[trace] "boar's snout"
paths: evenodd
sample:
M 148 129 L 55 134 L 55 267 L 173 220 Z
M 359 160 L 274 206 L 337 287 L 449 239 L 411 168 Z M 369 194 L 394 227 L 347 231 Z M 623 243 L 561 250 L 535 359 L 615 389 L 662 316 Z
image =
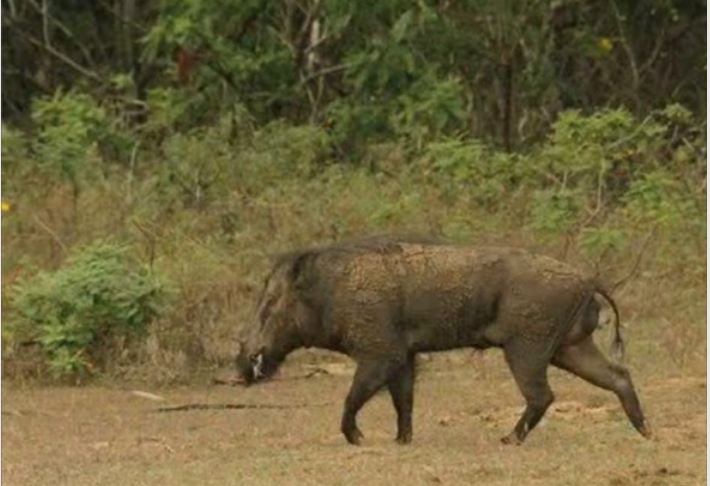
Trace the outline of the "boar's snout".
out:
M 258 379 L 263 377 L 263 356 L 262 352 L 254 353 L 250 353 L 244 350 L 244 347 L 242 347 L 236 361 L 237 370 L 244 385 L 249 385 L 257 381 Z
M 237 370 L 244 385 L 248 386 L 254 383 L 264 381 L 274 375 L 281 361 L 273 357 L 263 348 L 254 353 L 250 353 L 242 352 L 237 359 Z

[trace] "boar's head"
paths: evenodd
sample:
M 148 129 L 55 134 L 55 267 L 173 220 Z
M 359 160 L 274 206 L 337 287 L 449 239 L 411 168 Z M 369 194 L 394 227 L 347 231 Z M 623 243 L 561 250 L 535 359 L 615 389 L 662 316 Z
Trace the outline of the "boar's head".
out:
M 242 330 L 236 362 L 238 372 L 246 385 L 271 378 L 287 355 L 295 349 L 308 344 L 306 337 L 317 325 L 317 316 L 304 299 L 303 288 L 308 285 L 307 265 L 309 258 L 308 254 L 286 256 L 277 261 L 266 280 L 253 318 Z

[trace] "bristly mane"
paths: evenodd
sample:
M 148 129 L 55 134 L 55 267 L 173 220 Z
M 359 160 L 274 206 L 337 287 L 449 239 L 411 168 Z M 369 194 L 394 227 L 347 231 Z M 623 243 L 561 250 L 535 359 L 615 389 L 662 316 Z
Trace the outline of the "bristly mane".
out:
M 441 239 L 432 237 L 409 234 L 402 235 L 394 234 L 384 234 L 371 236 L 359 239 L 347 240 L 326 245 L 322 245 L 304 249 L 295 250 L 275 255 L 272 273 L 276 269 L 286 264 L 291 265 L 300 259 L 310 255 L 315 256 L 327 253 L 351 253 L 374 252 L 384 254 L 401 251 L 400 243 L 421 244 L 446 244 L 447 242 Z

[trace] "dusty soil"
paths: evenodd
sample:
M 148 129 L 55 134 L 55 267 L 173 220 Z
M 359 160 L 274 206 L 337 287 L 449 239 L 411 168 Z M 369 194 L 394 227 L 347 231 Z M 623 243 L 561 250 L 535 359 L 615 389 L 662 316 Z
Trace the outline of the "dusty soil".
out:
M 276 381 L 249 388 L 220 385 L 139 390 L 159 396 L 136 393 L 136 387 L 32 387 L 4 384 L 2 399 L 2 477 L 4 485 L 82 485 L 379 484 L 534 484 L 557 485 L 582 484 L 636 485 L 706 484 L 706 373 L 701 367 L 658 370 L 651 365 L 631 366 L 641 400 L 657 437 L 646 441 L 631 428 L 613 395 L 554 369 L 549 374 L 557 398 L 543 422 L 522 446 L 504 446 L 498 441 L 516 422 L 523 402 L 498 352 L 488 352 L 483 356 L 466 353 L 423 361 L 415 395 L 414 440 L 408 447 L 394 444 L 394 414 L 387 394 L 376 396 L 361 413 L 358 421 L 365 435 L 365 446 L 349 446 L 339 432 L 340 407 L 349 387 L 351 366 L 345 361 L 321 365 L 321 373 L 298 358 L 286 365 Z M 158 408 L 184 407 L 160 412 Z

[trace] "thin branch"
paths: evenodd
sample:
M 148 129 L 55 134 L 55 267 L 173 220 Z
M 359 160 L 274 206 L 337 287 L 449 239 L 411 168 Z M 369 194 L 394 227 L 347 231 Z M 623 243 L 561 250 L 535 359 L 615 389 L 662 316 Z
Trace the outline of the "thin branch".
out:
M 17 13 L 17 11 L 14 0 L 8 0 L 8 6 L 10 13 L 11 17 L 16 17 Z
M 36 224 L 38 226 L 51 236 L 54 241 L 58 244 L 62 251 L 66 253 L 66 247 L 57 234 L 46 224 L 41 220 L 38 216 L 34 215 L 33 220 Z
M 156 244 L 156 240 L 160 238 L 156 233 L 147 228 L 143 226 L 135 219 L 133 219 L 132 222 L 137 229 L 145 236 L 148 243 L 149 259 L 149 267 L 152 271 L 156 253 L 155 248 Z
M 6 22 L 6 25 L 12 28 L 23 36 L 32 44 L 43 49 L 65 63 L 84 76 L 99 82 L 103 81 L 101 77 L 94 72 L 87 69 L 76 62 L 63 53 L 44 43 L 16 25 L 12 22 Z
M 223 79 L 235 92 L 240 91 L 236 83 L 232 78 L 231 74 L 224 69 L 217 60 L 213 62 L 205 62 L 205 66 L 209 68 Z
M 313 73 L 301 79 L 301 84 L 304 84 L 314 79 L 330 74 L 347 69 L 353 65 L 352 63 L 345 63 L 334 66 L 329 67 Z
M 131 203 L 133 199 L 132 194 L 132 188 L 135 168 L 135 164 L 138 150 L 141 142 L 139 139 L 134 145 L 131 152 L 129 171 L 127 177 L 127 194 L 126 198 L 128 203 Z
M 649 68 L 650 68 L 658 57 L 664 44 L 667 29 L 667 25 L 665 23 L 661 30 L 656 39 L 656 43 L 651 53 L 648 58 L 639 68 L 639 74 L 643 73 Z
M 98 0 L 98 4 L 108 13 L 115 17 L 121 22 L 128 26 L 129 26 L 138 30 L 142 33 L 145 33 L 146 30 L 144 26 L 134 21 L 127 19 L 122 15 L 115 12 L 113 7 L 109 3 L 104 0 Z
M 587 209 L 588 215 L 586 219 L 581 223 L 579 227 L 581 228 L 585 228 L 590 224 L 591 224 L 601 211 L 601 206 L 602 205 L 597 202 L 595 209 L 591 211 Z
M 89 51 L 84 44 L 77 39 L 68 27 L 61 22 L 57 17 L 53 16 L 46 12 L 48 20 L 55 24 L 55 26 L 81 50 L 89 64 L 93 67 L 96 65 Z M 39 13 L 45 15 L 44 6 L 41 6 L 34 1 L 30 0 L 28 3 Z M 49 46 L 48 34 L 45 34 L 45 41 Z M 46 3 L 46 0 L 42 1 Z
M 656 224 L 649 232 L 646 237 L 638 254 L 633 266 L 627 274 L 619 280 L 613 284 L 610 293 L 614 293 L 617 289 L 626 284 L 636 273 L 642 260 L 644 254 L 647 249 L 650 242 L 652 238 L 655 234 L 658 228 L 658 224 Z
M 607 150 L 613 149 L 622 145 L 627 142 L 632 140 L 641 133 L 646 124 L 652 120 L 652 117 L 649 115 L 643 120 L 633 132 L 626 137 L 617 140 L 611 143 L 607 146 Z
M 621 43 L 628 58 L 632 76 L 634 94 L 637 99 L 637 103 L 639 103 L 638 96 L 638 89 L 640 81 L 639 71 L 637 66 L 637 62 L 631 46 L 628 41 L 623 24 L 622 17 L 615 0 L 610 1 L 619 32 Z
M 49 32 L 49 13 L 48 0 L 43 0 L 41 9 L 43 29 L 44 43 L 49 47 L 51 47 Z
M 323 28 L 323 33 L 320 35 L 305 48 L 305 53 L 308 54 L 314 51 L 318 47 L 326 41 L 331 38 L 331 34 L 327 31 L 327 26 Z

